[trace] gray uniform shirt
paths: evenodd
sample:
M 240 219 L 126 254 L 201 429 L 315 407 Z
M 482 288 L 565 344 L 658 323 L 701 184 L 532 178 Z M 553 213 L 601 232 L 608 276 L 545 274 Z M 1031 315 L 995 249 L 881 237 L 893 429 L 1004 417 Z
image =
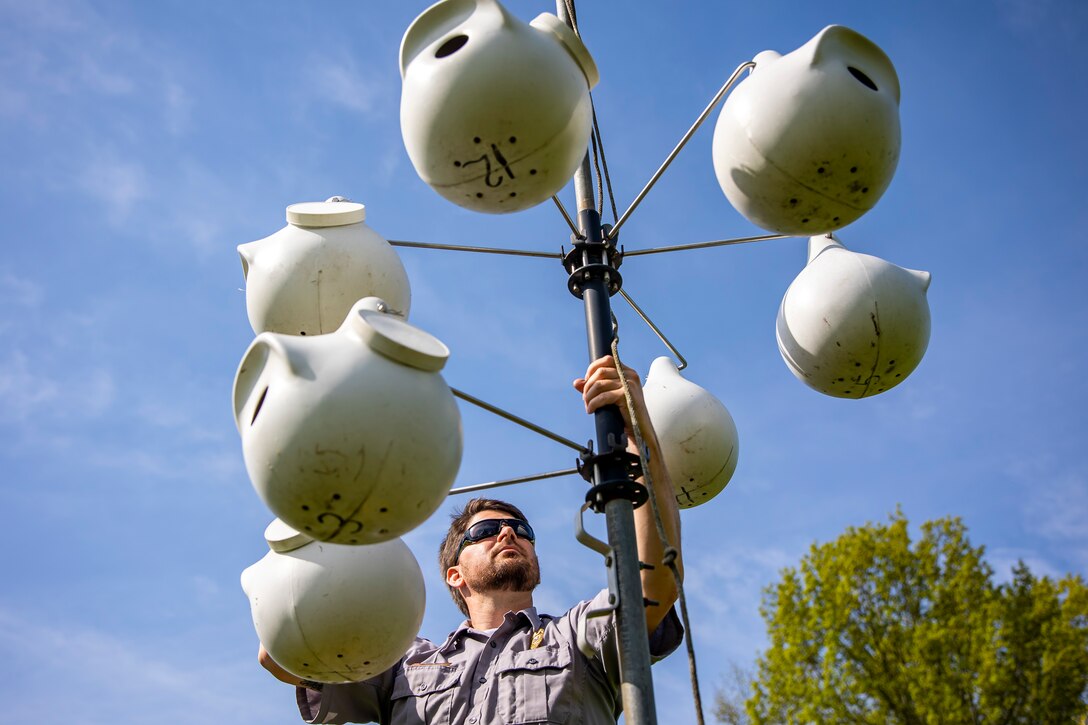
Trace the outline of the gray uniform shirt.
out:
M 503 622 L 492 634 L 472 629 L 467 620 L 440 646 L 418 637 L 403 659 L 387 672 L 363 682 L 324 686 L 321 692 L 298 687 L 297 700 L 304 721 L 325 723 L 378 722 L 384 725 L 506 725 L 536 723 L 565 723 L 569 725 L 615 725 L 621 709 L 615 614 L 586 619 L 586 637 L 596 653 L 588 658 L 577 647 L 578 622 L 591 610 L 606 606 L 607 589 L 588 602 L 581 602 L 559 618 L 536 613 L 535 607 L 506 614 Z M 674 610 L 670 611 L 650 639 L 651 654 L 655 661 L 671 653 L 682 642 L 683 628 Z

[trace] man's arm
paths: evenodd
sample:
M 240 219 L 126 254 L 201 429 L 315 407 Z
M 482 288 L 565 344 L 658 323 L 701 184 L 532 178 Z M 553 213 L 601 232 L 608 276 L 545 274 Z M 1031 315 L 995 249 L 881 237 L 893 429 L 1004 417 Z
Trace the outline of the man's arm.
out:
M 676 582 L 670 569 L 663 563 L 664 551 L 651 507 L 648 503 L 635 510 L 634 515 L 639 559 L 655 568 L 641 572 L 643 596 L 659 603 L 646 609 L 648 633 L 653 633 L 668 613 L 677 598 Z M 624 374 L 631 392 L 639 429 L 647 449 L 650 477 L 667 539 L 676 552 L 676 562 L 682 577 L 683 569 L 680 553 L 680 520 L 672 485 L 661 454 L 657 437 L 647 413 L 639 376 L 633 369 L 624 366 Z M 628 441 L 628 450 L 637 454 L 637 445 L 633 433 L 628 409 L 621 382 L 612 356 L 605 356 L 591 363 L 584 378 L 574 380 L 574 387 L 582 393 L 588 414 L 605 405 L 617 405 L 624 419 Z

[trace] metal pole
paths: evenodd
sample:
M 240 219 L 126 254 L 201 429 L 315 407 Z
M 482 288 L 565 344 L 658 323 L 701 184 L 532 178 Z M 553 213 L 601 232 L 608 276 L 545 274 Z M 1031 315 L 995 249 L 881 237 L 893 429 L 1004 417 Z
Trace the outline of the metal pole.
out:
M 619 600 L 616 612 L 622 701 L 625 720 L 630 725 L 657 725 L 647 629 L 633 512 L 634 504 L 630 498 L 616 496 L 606 501 L 604 508 L 609 544 L 613 551 L 611 564 L 615 567 Z M 612 256 L 608 253 L 595 203 L 591 180 L 589 150 L 573 178 L 578 205 L 579 239 L 574 255 L 581 251 L 583 269 L 593 265 L 594 273 L 586 273 L 577 283 L 585 308 L 590 361 L 610 354 L 613 335 L 610 296 L 611 286 L 620 276 L 611 269 Z M 616 405 L 594 412 L 598 455 L 626 449 L 623 419 Z M 597 486 L 629 478 L 629 471 L 619 460 L 605 457 L 594 462 L 593 481 Z M 568 13 L 566 0 L 556 0 L 557 15 L 569 25 L 574 24 Z

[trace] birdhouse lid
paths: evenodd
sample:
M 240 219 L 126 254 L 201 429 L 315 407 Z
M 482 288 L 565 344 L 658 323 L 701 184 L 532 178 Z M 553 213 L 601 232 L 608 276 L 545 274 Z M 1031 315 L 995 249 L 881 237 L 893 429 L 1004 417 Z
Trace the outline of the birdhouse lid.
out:
M 354 318 L 356 331 L 372 350 L 394 361 L 428 372 L 437 372 L 443 368 L 449 356 L 449 350 L 441 341 L 422 330 L 394 316 L 370 310 L 357 308 Z
M 295 550 L 311 542 L 312 538 L 296 530 L 277 518 L 272 521 L 266 528 L 264 535 L 270 549 L 279 553 L 284 553 Z
M 307 202 L 292 204 L 286 208 L 286 221 L 293 225 L 307 227 L 331 227 L 347 225 L 365 221 L 366 217 L 365 204 L 344 201 Z

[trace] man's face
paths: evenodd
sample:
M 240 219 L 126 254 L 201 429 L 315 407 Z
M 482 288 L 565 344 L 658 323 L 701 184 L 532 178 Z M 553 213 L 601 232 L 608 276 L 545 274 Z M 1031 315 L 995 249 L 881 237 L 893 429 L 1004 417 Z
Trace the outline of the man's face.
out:
M 539 565 L 534 545 L 527 539 L 517 536 L 510 526 L 503 526 L 497 535 L 463 546 L 457 565 L 464 581 L 472 592 L 503 591 L 530 592 L 540 583 Z M 512 518 L 510 514 L 500 511 L 484 511 L 475 515 L 469 522 L 469 526 L 483 520 L 490 519 Z

